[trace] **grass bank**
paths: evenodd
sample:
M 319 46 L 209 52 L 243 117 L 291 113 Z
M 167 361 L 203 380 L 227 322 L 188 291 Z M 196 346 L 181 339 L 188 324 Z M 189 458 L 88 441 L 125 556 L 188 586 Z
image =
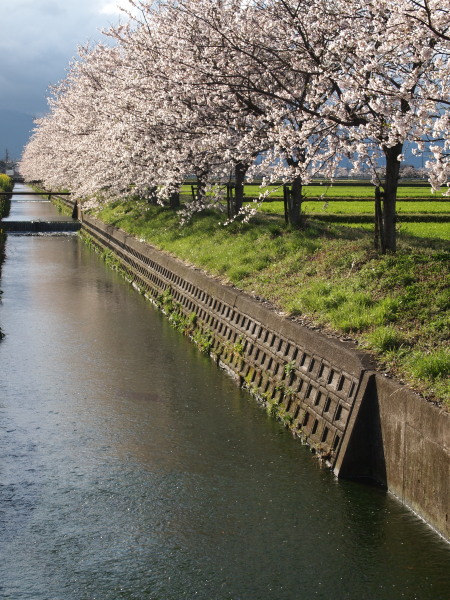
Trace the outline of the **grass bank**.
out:
M 7 175 L 0 173 L 0 191 L 5 192 L 12 192 L 14 185 L 13 179 Z
M 0 174 L 0 192 L 6 193 L 12 192 L 14 185 L 12 178 L 4 174 Z M 2 195 L 0 197 L 0 220 L 8 215 L 9 213 L 11 201 L 10 197 Z
M 235 223 L 227 227 L 220 226 L 220 216 L 212 213 L 197 216 L 188 226 L 180 227 L 176 214 L 165 208 L 142 205 L 136 202 L 120 202 L 106 207 L 97 214 L 104 221 L 113 224 L 146 241 L 260 298 L 264 298 L 307 326 L 319 328 L 329 334 L 353 339 L 377 358 L 380 367 L 423 394 L 428 400 L 437 402 L 450 411 L 450 347 L 449 342 L 450 320 L 450 245 L 444 241 L 399 233 L 399 252 L 394 256 L 379 256 L 372 250 L 372 234 L 362 228 L 346 227 L 309 218 L 307 228 L 302 231 L 292 230 L 274 215 L 260 214 L 248 224 Z

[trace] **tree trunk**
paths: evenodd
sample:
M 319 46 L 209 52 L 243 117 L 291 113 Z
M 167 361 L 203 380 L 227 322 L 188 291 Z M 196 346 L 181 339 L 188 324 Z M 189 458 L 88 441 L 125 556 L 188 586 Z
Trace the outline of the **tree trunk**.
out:
M 290 224 L 294 227 L 301 227 L 303 223 L 302 222 L 301 206 L 303 198 L 302 193 L 302 181 L 301 177 L 295 178 L 290 186 L 286 184 L 283 186 L 284 202 L 285 218 L 286 224 Z
M 375 191 L 375 222 L 374 243 L 374 247 L 376 251 L 380 250 L 383 255 L 386 250 L 384 240 L 383 220 L 382 211 L 382 193 L 379 186 L 376 186 Z
M 180 207 L 180 195 L 179 191 L 174 191 L 170 193 L 169 201 L 169 205 L 171 209 L 176 209 Z
M 245 176 L 249 167 L 247 164 L 240 162 L 235 165 L 235 189 L 234 202 L 233 211 L 235 217 L 243 207 L 244 193 L 244 186 Z
M 194 193 L 195 196 L 194 201 L 203 201 L 206 197 L 206 189 L 209 171 L 207 170 L 197 170 L 196 174 L 197 182 L 196 189 Z
M 291 188 L 291 192 L 289 196 L 289 203 L 288 207 L 289 213 L 289 220 L 291 225 L 295 227 L 302 227 L 302 221 L 301 206 L 303 198 L 302 193 L 302 181 L 301 177 L 297 177 L 293 180 Z
M 401 163 L 398 159 L 402 152 L 403 148 L 403 144 L 399 143 L 394 146 L 389 148 L 383 147 L 386 159 L 386 171 L 384 187 L 383 202 L 383 214 L 382 223 L 385 251 L 396 252 L 396 201 L 400 167 Z
M 227 210 L 228 218 L 232 218 L 238 215 L 243 206 L 244 194 L 244 186 L 245 176 L 250 165 L 240 162 L 235 164 L 234 171 L 235 179 L 235 183 L 227 183 Z
M 147 202 L 151 205 L 156 206 L 158 203 L 157 190 L 158 190 L 157 186 L 152 186 L 148 188 L 147 197 Z
M 301 206 L 303 198 L 302 193 L 302 179 L 301 175 L 297 175 L 293 180 L 290 189 L 285 195 L 286 201 L 286 215 L 289 222 L 292 226 L 298 228 L 302 226 L 302 221 Z M 292 157 L 286 159 L 289 166 L 296 168 L 305 161 L 304 152 L 299 150 L 297 153 L 297 158 Z

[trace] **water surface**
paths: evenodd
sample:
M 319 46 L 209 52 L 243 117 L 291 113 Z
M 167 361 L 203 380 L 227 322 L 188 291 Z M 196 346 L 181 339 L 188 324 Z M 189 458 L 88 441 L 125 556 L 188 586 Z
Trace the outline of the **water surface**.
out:
M 0 326 L 7 336 L 0 344 L 0 598 L 42 600 L 197 600 L 331 600 L 446 600 L 450 598 L 449 547 L 429 527 L 382 490 L 334 479 L 296 439 L 274 422 L 222 372 L 170 326 L 143 298 L 104 266 L 102 262 L 74 236 L 8 236 L 1 286 Z
M 68 217 L 58 212 L 50 200 L 45 200 L 40 196 L 30 195 L 26 193 L 34 190 L 23 184 L 15 184 L 14 189 L 14 194 L 12 198 L 10 215 L 2 220 L 7 221 L 34 221 L 38 220 L 45 221 L 67 221 Z

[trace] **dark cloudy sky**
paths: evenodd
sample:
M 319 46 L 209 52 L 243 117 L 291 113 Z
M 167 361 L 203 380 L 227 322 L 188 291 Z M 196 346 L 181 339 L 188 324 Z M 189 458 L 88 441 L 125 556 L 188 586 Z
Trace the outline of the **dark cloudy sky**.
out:
M 101 29 L 125 20 L 125 16 L 119 11 L 119 6 L 129 7 L 127 0 L 0 0 L 0 110 L 16 111 L 26 113 L 33 116 L 40 116 L 47 111 L 46 97 L 48 93 L 48 86 L 56 83 L 65 76 L 65 71 L 70 61 L 76 54 L 78 46 L 89 42 L 93 43 L 102 39 Z

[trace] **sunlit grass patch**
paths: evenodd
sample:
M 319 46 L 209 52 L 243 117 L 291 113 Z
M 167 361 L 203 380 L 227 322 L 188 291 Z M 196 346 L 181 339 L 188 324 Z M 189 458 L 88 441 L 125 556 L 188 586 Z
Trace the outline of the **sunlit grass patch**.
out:
M 422 355 L 414 354 L 410 359 L 410 363 L 413 374 L 420 379 L 425 379 L 429 378 L 433 380 L 448 378 L 450 377 L 450 351 L 447 349 L 439 349 Z
M 407 342 L 404 334 L 391 326 L 378 326 L 368 333 L 365 337 L 369 347 L 377 352 L 387 352 L 400 349 Z
M 0 191 L 5 192 L 10 192 L 13 190 L 14 184 L 12 178 L 5 174 L 1 173 L 0 174 Z
M 320 197 L 329 198 L 362 198 L 373 199 L 375 187 L 369 183 L 366 185 L 357 185 L 353 184 L 343 185 L 316 184 L 312 183 L 303 187 L 303 194 L 308 198 L 316 198 Z M 430 185 L 419 186 L 407 185 L 400 185 L 398 189 L 398 198 L 426 198 L 432 200 L 446 200 L 442 192 L 433 192 Z M 269 198 L 283 198 L 283 185 L 273 185 L 266 187 L 261 187 L 257 185 L 247 184 L 245 187 L 245 196 L 248 198 L 257 198 L 260 194 L 267 193 Z
M 421 238 L 450 241 L 450 201 L 437 201 L 433 196 L 427 202 L 397 202 L 397 209 L 398 215 L 397 230 L 399 236 L 413 236 Z M 374 202 L 368 201 L 329 201 L 324 198 L 319 201 L 305 201 L 302 205 L 302 210 L 307 222 L 312 218 L 319 220 L 323 219 L 331 226 L 345 226 L 353 228 L 360 228 L 367 231 L 374 232 Z M 277 216 L 282 220 L 284 216 L 284 206 L 283 201 L 263 203 L 260 207 L 262 213 Z
M 401 222 L 399 226 L 399 236 L 413 236 L 419 238 L 450 241 L 450 222 L 425 222 L 421 223 L 419 222 L 413 223 L 409 222 Z
M 425 384 L 426 389 L 433 388 L 435 395 L 450 406 L 450 350 L 446 347 L 424 353 L 414 352 L 407 359 L 409 370 L 414 378 L 418 380 L 418 385 Z
M 359 201 L 355 200 L 348 201 L 331 199 L 325 197 L 318 200 L 310 200 L 306 199 L 302 204 L 302 210 L 307 214 L 311 213 L 328 214 L 374 214 L 374 203 L 373 199 Z M 426 201 L 414 201 L 412 202 L 397 200 L 396 207 L 400 218 L 402 214 L 421 214 L 450 215 L 450 199 L 447 201 L 436 201 L 433 197 Z M 284 213 L 284 205 L 282 201 L 262 202 L 261 209 L 263 211 L 280 215 Z

